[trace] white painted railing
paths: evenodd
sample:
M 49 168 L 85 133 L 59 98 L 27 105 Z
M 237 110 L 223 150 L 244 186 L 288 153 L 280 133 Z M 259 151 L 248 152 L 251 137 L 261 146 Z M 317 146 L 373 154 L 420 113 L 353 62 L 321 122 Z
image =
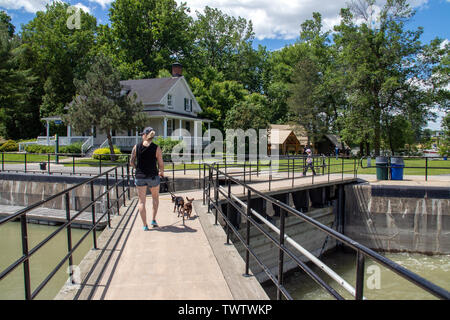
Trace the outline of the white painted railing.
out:
M 89 148 L 93 146 L 93 136 L 58 136 L 58 142 L 59 146 L 66 146 L 78 142 L 83 142 L 82 149 L 82 153 L 85 153 Z M 19 143 L 19 151 L 25 151 L 26 146 L 31 145 L 55 146 L 56 140 L 54 136 L 49 137 L 45 136 L 39 136 L 36 141 Z
M 113 145 L 119 148 L 131 148 L 142 140 L 140 136 L 112 136 L 112 141 Z M 185 142 L 186 146 L 194 146 L 194 143 L 197 143 L 198 145 L 202 145 L 209 142 L 205 137 L 204 141 L 202 137 L 171 137 L 171 139 L 176 140 L 180 140 L 180 138 Z M 107 138 L 100 146 L 100 148 L 109 148 Z M 157 139 L 162 136 L 155 136 L 155 139 Z

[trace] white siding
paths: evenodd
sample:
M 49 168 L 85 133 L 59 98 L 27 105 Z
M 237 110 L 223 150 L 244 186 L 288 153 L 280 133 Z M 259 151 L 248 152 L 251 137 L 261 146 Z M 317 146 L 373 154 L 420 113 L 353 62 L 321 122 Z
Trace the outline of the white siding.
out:
M 180 79 L 174 86 L 164 97 L 162 101 L 166 110 L 179 113 L 193 116 L 197 116 L 197 111 L 199 108 L 194 96 L 190 94 L 189 90 L 187 89 L 187 85 L 184 79 Z M 184 99 L 186 98 L 192 100 L 192 112 L 185 111 L 184 106 Z M 172 95 L 172 107 L 169 109 L 167 103 L 168 99 L 168 94 Z

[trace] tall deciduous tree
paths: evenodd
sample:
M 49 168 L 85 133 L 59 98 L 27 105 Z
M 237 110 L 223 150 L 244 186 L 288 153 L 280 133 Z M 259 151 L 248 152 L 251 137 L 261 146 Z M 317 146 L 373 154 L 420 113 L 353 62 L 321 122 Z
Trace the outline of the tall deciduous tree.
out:
M 389 121 L 398 113 L 411 114 L 422 119 L 427 116 L 436 96 L 427 94 L 427 88 L 419 84 L 429 81 L 431 74 L 430 65 L 423 62 L 424 47 L 419 40 L 422 30 L 410 31 L 405 29 L 405 22 L 412 18 L 414 14 L 405 0 L 388 0 L 378 15 L 374 9 L 376 4 L 375 0 L 360 0 L 352 2 L 349 8 L 341 10 L 341 24 L 335 28 L 336 33 L 334 38 L 339 54 L 340 71 L 345 85 L 348 102 L 356 114 L 354 118 L 363 117 L 368 117 L 368 124 L 373 131 L 375 154 L 379 156 L 383 131 L 396 124 Z
M 38 120 L 39 114 L 37 108 L 30 103 L 31 85 L 36 79 L 30 75 L 30 71 L 20 69 L 20 57 L 22 53 L 20 48 L 21 40 L 18 36 L 14 34 L 14 27 L 10 22 L 10 17 L 0 10 L 0 135 L 6 138 L 18 139 L 32 135 L 36 133 L 35 127 L 33 123 Z
M 120 74 L 113 66 L 111 60 L 100 53 L 94 61 L 86 75 L 86 80 L 75 80 L 76 89 L 77 94 L 70 106 L 65 120 L 77 131 L 83 132 L 89 130 L 93 125 L 101 132 L 106 133 L 110 150 L 112 160 L 115 160 L 114 151 L 111 135 L 112 130 L 129 130 L 130 128 L 143 127 L 148 117 L 143 112 L 143 107 L 142 103 L 136 101 L 136 96 L 129 96 L 125 89 L 120 86 Z
M 84 77 L 92 49 L 95 43 L 96 21 L 95 17 L 82 11 L 78 11 L 80 27 L 68 28 L 68 21 L 74 13 L 68 9 L 70 4 L 56 1 L 46 7 L 45 11 L 36 12 L 36 17 L 22 27 L 23 46 L 27 53 L 27 60 L 23 61 L 24 67 L 31 68 L 33 72 L 39 79 L 33 90 L 39 95 L 39 102 L 41 116 L 60 115 L 64 113 L 64 108 L 72 99 L 75 93 L 74 79 Z
M 176 59 L 182 63 L 190 53 L 193 42 L 191 31 L 192 18 L 187 14 L 189 10 L 184 3 L 179 5 L 173 0 L 116 0 L 111 4 L 110 15 L 111 27 L 102 26 L 99 41 L 104 47 L 105 52 L 111 53 L 124 78 L 156 77 L 161 69 L 167 68 Z

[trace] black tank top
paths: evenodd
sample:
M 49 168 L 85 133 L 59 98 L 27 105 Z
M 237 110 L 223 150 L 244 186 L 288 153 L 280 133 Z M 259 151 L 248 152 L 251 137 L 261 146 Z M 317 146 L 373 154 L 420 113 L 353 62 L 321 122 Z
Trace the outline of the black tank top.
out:
M 137 145 L 136 150 L 136 155 L 137 163 L 135 176 L 140 179 L 157 176 L 158 175 L 156 152 L 158 146 L 152 142 L 148 147 L 144 146 L 142 142 Z

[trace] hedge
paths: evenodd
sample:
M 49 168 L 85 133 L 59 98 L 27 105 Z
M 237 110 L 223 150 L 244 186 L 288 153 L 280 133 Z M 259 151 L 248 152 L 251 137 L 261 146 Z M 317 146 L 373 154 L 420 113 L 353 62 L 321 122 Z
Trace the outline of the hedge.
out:
M 39 153 L 43 154 L 48 153 L 55 153 L 55 146 L 35 145 L 29 145 L 25 147 L 25 151 L 29 153 Z M 70 154 L 81 154 L 81 152 L 82 142 L 78 142 L 67 146 L 60 146 L 59 149 L 59 153 Z

